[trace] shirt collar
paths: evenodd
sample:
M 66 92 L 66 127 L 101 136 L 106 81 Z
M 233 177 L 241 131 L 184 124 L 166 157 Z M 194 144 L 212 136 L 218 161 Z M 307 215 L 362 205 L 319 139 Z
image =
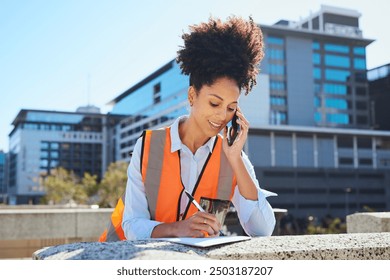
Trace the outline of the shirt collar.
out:
M 170 132 L 171 142 L 171 153 L 175 152 L 181 149 L 183 144 L 179 136 L 179 123 L 189 117 L 188 115 L 184 115 L 179 117 L 178 117 L 171 126 Z M 201 147 L 206 146 L 209 150 L 211 152 L 212 152 L 216 136 L 209 138 L 209 140 Z

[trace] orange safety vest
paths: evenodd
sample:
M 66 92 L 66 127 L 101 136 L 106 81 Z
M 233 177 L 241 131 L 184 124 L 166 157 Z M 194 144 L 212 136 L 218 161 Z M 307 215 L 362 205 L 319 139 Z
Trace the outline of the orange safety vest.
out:
M 152 220 L 163 222 L 174 222 L 191 216 L 199 210 L 190 202 L 187 206 L 181 218 L 180 215 L 180 199 L 183 194 L 184 188 L 181 180 L 180 151 L 171 153 L 170 127 L 160 130 L 149 130 L 144 132 L 143 136 L 140 163 L 140 168 L 148 202 L 148 209 Z M 213 150 L 209 155 L 200 174 L 193 190 L 192 194 L 197 201 L 202 197 L 230 200 L 233 194 L 234 188 L 236 184 L 236 179 L 225 155 L 222 149 L 222 138 L 219 134 L 215 139 Z M 123 194 L 116 206 L 111 217 L 108 227 L 99 238 L 100 242 L 109 241 L 117 241 L 126 239 L 121 225 L 124 210 L 125 194 Z

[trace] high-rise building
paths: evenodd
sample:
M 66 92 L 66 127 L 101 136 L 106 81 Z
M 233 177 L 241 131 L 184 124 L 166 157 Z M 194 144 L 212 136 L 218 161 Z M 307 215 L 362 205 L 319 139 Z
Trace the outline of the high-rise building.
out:
M 329 127 L 356 128 L 369 128 L 368 95 L 368 88 L 366 76 L 366 56 L 365 47 L 374 40 L 363 38 L 362 32 L 359 28 L 359 19 L 360 15 L 357 11 L 326 6 L 322 6 L 320 11 L 299 22 L 291 22 L 282 20 L 271 26 L 262 25 L 262 29 L 265 35 L 266 49 L 266 56 L 261 65 L 262 72 L 269 74 L 270 84 L 270 124 L 280 124 Z
M 290 214 L 303 218 L 311 215 L 322 217 L 329 215 L 343 217 L 347 214 L 365 209 L 390 210 L 390 133 L 370 131 L 370 118 L 368 84 L 366 76 L 366 48 L 373 40 L 364 38 L 359 26 L 360 13 L 354 10 L 322 6 L 319 11 L 298 22 L 293 22 L 282 20 L 273 25 L 260 25 L 264 35 L 265 45 L 265 57 L 261 63 L 258 84 L 248 96 L 241 96 L 239 103 L 251 125 L 245 150 L 254 164 L 261 186 L 279 193 L 278 197 L 269 199 L 274 207 L 287 208 Z M 172 60 L 113 100 L 113 113 L 132 115 L 120 123 L 120 158 L 129 160 L 129 154 L 142 130 L 168 125 L 178 116 L 186 113 L 188 77 L 182 75 L 176 62 Z
M 115 160 L 116 146 L 114 126 L 121 116 L 100 114 L 95 108 L 81 108 L 75 112 L 67 112 L 36 110 L 21 110 L 13 121 L 13 129 L 9 136 L 9 151 L 8 192 L 9 204 L 39 203 L 39 199 L 45 194 L 39 183 L 40 176 L 50 174 L 50 170 L 60 166 L 68 170 L 73 170 L 78 176 L 82 177 L 86 171 L 101 178 L 108 164 Z
M 367 74 L 369 82 L 370 105 L 372 125 L 374 129 L 390 131 L 390 112 L 388 108 L 390 101 L 390 64 L 388 64 L 368 70 Z
M 6 181 L 6 156 L 8 155 L 1 150 L 0 151 L 0 203 L 4 203 L 6 199 L 7 184 Z

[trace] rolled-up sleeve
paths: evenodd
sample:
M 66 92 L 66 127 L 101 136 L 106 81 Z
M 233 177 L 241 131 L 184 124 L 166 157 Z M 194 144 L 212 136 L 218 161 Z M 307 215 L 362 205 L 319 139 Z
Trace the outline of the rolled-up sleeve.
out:
M 242 153 L 242 157 L 246 168 L 256 186 L 258 194 L 258 200 L 248 200 L 241 195 L 237 186 L 236 185 L 232 200 L 242 227 L 249 236 L 270 236 L 273 232 L 276 222 L 273 210 L 266 198 L 270 196 L 277 196 L 277 194 L 260 188 L 254 170 L 253 166 L 245 153 Z

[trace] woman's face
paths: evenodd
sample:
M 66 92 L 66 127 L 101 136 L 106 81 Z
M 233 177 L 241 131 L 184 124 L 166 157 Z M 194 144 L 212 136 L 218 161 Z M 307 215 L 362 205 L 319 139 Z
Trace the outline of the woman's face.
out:
M 240 93 L 239 87 L 235 81 L 228 78 L 224 77 L 216 80 L 211 86 L 205 85 L 197 92 L 192 86 L 189 91 L 189 97 L 190 105 L 192 102 L 191 117 L 193 117 L 199 129 L 205 136 L 210 137 L 217 135 L 227 124 L 231 120 L 234 115 L 238 105 L 238 100 Z

